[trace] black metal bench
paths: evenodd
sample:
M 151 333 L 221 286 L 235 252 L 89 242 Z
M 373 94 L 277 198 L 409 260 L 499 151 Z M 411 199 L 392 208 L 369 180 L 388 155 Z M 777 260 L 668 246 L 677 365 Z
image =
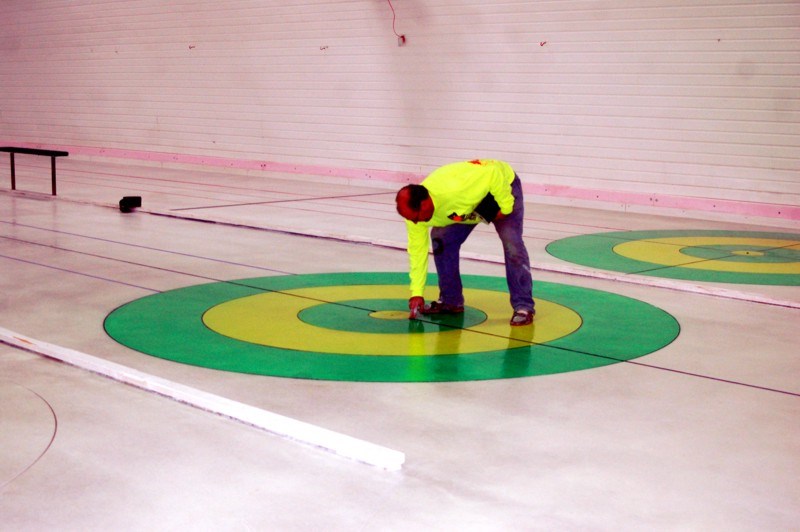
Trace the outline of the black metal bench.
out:
M 11 182 L 11 189 L 16 191 L 15 158 L 15 154 L 23 154 L 45 156 L 51 157 L 51 177 L 52 195 L 56 196 L 56 157 L 65 157 L 70 154 L 65 151 L 50 150 L 18 147 L 0 147 L 0 152 L 6 152 L 10 154 Z

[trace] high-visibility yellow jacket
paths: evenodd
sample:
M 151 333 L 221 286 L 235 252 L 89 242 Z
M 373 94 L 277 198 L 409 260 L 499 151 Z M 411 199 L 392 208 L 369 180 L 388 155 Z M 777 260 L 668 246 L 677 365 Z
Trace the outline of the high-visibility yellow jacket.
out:
M 499 207 L 502 214 L 507 215 L 512 211 L 514 200 L 511 190 L 511 185 L 515 177 L 515 172 L 508 163 L 495 160 L 475 160 L 445 165 L 432 172 L 421 183 L 428 190 L 434 205 L 434 213 L 429 221 L 416 223 L 406 220 L 407 233 L 408 237 L 409 271 L 411 296 L 422 296 L 425 288 L 428 268 L 428 254 L 430 246 L 429 228 L 446 226 L 456 223 L 476 224 L 481 220 L 473 214 L 477 205 L 485 198 L 488 193 L 492 194 Z

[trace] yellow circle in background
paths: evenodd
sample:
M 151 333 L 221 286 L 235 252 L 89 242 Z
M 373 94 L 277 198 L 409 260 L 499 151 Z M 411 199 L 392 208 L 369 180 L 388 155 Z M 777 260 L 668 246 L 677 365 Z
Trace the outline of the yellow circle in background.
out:
M 741 273 L 796 274 L 800 271 L 800 265 L 796 262 L 770 263 L 766 262 L 741 262 L 714 260 L 699 260 L 681 253 L 681 248 L 726 245 L 752 246 L 759 248 L 787 248 L 799 246 L 800 242 L 787 240 L 765 238 L 713 236 L 709 237 L 673 237 L 631 241 L 614 246 L 613 251 L 617 254 L 631 259 L 669 266 L 679 266 L 687 268 Z M 764 253 L 756 251 L 734 253 L 740 255 L 745 254 L 758 257 Z
M 465 298 L 488 316 L 484 322 L 467 328 L 427 333 L 399 334 L 335 330 L 306 323 L 298 318 L 300 312 L 315 305 L 334 303 L 341 301 L 371 299 L 408 299 L 407 286 L 391 285 L 345 285 L 341 286 L 311 287 L 264 293 L 226 301 L 209 309 L 202 318 L 205 325 L 219 334 L 245 342 L 292 350 L 357 355 L 409 356 L 474 353 L 504 349 L 511 349 L 550 342 L 576 331 L 582 324 L 581 316 L 568 307 L 537 298 L 537 313 L 533 326 L 513 327 L 508 324 L 511 312 L 507 293 L 489 290 L 464 289 Z M 397 319 L 396 311 L 381 311 L 377 319 Z M 434 292 L 425 295 L 430 299 Z

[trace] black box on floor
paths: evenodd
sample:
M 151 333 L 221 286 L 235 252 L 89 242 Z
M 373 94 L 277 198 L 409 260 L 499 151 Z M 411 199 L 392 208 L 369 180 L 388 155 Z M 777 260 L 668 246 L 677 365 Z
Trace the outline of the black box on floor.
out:
M 119 203 L 119 207 L 121 212 L 125 213 L 132 212 L 134 208 L 141 207 L 142 204 L 141 197 L 137 196 L 126 196 L 121 199 Z

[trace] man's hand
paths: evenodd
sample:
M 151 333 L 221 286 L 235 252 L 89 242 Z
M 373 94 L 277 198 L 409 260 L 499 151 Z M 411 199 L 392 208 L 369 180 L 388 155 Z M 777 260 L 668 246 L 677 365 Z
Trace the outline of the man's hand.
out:
M 409 299 L 409 306 L 410 312 L 409 319 L 416 319 L 424 306 L 425 302 L 423 297 L 419 296 L 414 296 Z
M 494 221 L 505 219 L 508 215 L 503 214 L 502 212 L 498 210 L 497 214 L 494 218 Z

